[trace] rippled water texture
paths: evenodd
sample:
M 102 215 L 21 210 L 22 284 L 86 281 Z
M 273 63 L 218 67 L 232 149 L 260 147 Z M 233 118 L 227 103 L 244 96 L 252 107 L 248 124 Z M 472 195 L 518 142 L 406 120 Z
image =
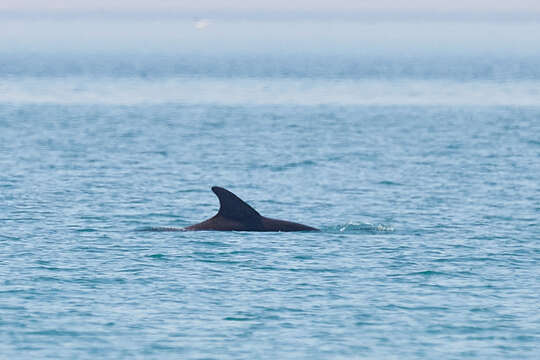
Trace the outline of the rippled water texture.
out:
M 152 62 L 140 64 L 126 55 L 127 74 L 116 56 L 100 74 L 100 62 L 79 57 L 80 72 L 66 54 L 62 67 L 43 54 L 45 75 L 26 65 L 39 62 L 18 53 L 27 62 L 16 62 L 14 55 L 4 57 L 0 98 L 0 352 L 1 358 L 341 359 L 362 358 L 385 359 L 537 359 L 540 355 L 539 277 L 540 273 L 540 134 L 539 78 L 531 56 L 510 71 L 497 56 L 466 62 L 455 57 L 444 61 L 455 71 L 445 76 L 442 65 L 420 57 L 421 67 L 392 67 L 400 61 L 391 55 L 382 63 L 347 68 L 356 54 L 322 70 L 326 58 L 314 54 L 312 63 L 270 56 L 259 64 L 241 56 L 222 61 L 196 56 L 165 61 L 171 71 L 144 75 L 138 70 L 152 71 Z M 323 229 L 318 233 L 164 232 L 140 231 L 156 226 L 184 227 L 212 216 L 219 206 L 210 185 L 226 186 L 264 215 L 303 223 Z M 247 75 L 235 67 L 238 62 L 253 64 Z M 184 60 L 200 67 L 188 74 Z M 378 76 L 365 76 L 364 69 L 379 69 Z

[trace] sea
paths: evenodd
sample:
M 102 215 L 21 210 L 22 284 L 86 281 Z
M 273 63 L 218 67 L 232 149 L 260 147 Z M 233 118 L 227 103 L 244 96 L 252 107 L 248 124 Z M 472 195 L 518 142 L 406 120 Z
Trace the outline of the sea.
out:
M 207 18 L 149 14 L 107 16 L 100 13 L 88 15 L 2 14 L 0 27 L 0 359 L 540 359 L 540 20 L 533 17 L 449 18 L 342 16 L 217 16 Z M 308 224 L 322 231 L 291 233 L 150 231 L 156 227 L 185 227 L 215 215 L 220 205 L 210 188 L 215 185 L 229 189 L 265 216 Z

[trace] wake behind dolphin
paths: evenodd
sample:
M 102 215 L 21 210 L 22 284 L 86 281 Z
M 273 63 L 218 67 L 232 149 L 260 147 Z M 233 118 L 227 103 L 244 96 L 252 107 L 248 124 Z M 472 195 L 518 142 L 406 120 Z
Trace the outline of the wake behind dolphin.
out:
M 220 209 L 216 215 L 200 223 L 189 226 L 185 228 L 174 228 L 170 227 L 156 228 L 152 228 L 149 230 L 162 231 L 200 231 L 204 230 L 223 231 L 250 231 L 273 232 L 312 231 L 319 231 L 319 229 L 310 226 L 288 221 L 274 219 L 262 216 L 254 209 L 249 205 L 231 192 L 221 187 L 213 186 L 212 190 L 218 198 L 220 203 Z

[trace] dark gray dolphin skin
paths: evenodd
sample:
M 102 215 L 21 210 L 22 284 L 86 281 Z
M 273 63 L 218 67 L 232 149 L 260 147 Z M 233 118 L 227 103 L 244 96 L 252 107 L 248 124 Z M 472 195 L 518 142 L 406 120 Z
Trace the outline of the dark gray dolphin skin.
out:
M 203 231 L 205 230 L 214 231 L 249 231 L 272 232 L 314 231 L 319 231 L 319 229 L 302 224 L 281 220 L 273 219 L 262 216 L 253 208 L 231 192 L 221 187 L 215 186 L 211 188 L 218 198 L 220 203 L 220 208 L 217 214 L 211 218 L 200 223 L 189 226 L 183 229 L 177 229 L 171 228 L 167 230 Z M 161 229 L 166 230 L 167 228 Z

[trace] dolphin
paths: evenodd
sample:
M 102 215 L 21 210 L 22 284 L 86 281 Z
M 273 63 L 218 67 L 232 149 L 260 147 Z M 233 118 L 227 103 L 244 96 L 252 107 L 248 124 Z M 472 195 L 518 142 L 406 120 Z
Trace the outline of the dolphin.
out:
M 274 219 L 262 216 L 253 208 L 234 194 L 222 187 L 214 186 L 210 189 L 215 193 L 219 200 L 220 204 L 220 209 L 216 215 L 200 223 L 183 228 L 155 228 L 155 230 L 168 231 L 248 231 L 271 232 L 315 231 L 321 231 L 318 229 L 310 226 L 288 221 Z

